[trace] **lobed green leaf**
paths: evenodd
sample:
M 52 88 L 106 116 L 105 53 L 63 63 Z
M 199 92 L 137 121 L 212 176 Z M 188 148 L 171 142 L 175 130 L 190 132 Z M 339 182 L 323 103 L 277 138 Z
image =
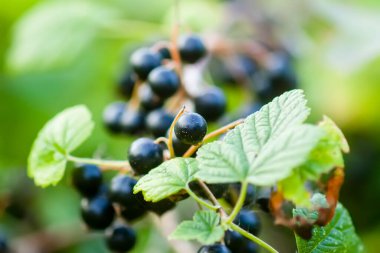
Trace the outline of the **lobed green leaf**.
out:
M 195 178 L 195 174 L 198 170 L 198 165 L 197 161 L 193 158 L 176 158 L 166 161 L 156 168 L 152 169 L 148 174 L 142 177 L 134 187 L 134 193 L 143 192 L 145 200 L 150 201 L 156 202 L 176 193 L 186 188 L 189 182 L 193 181 Z
M 171 239 L 194 240 L 198 240 L 201 244 L 211 244 L 215 242 L 220 240 L 224 235 L 224 231 L 220 224 L 220 215 L 213 211 L 197 211 L 194 216 L 192 221 L 183 221 L 169 237 Z
M 34 179 L 36 185 L 44 187 L 51 185 L 56 185 L 63 177 L 67 161 L 67 155 L 74 150 L 88 138 L 93 130 L 94 124 L 91 118 L 91 114 L 87 108 L 81 104 L 67 109 L 61 112 L 48 122 L 46 124 L 39 133 L 32 147 L 28 160 L 28 176 Z
M 347 210 L 339 203 L 337 206 L 334 217 L 329 224 L 323 227 L 319 227 L 315 226 L 312 233 L 312 238 L 308 241 L 303 239 L 296 235 L 296 240 L 298 251 L 300 253 L 357 253 L 364 252 L 364 248 L 359 238 L 356 233 L 349 214 Z

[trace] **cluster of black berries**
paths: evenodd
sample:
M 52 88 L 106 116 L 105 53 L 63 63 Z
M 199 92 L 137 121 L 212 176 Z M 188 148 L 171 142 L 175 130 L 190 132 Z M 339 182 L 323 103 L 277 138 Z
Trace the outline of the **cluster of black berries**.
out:
M 130 250 L 134 245 L 136 241 L 136 236 L 134 230 L 126 224 L 136 220 L 142 217 L 149 211 L 161 215 L 167 211 L 175 207 L 175 202 L 186 197 L 186 196 L 174 199 L 165 199 L 155 203 L 145 201 L 141 193 L 133 194 L 133 188 L 137 182 L 135 178 L 125 175 L 118 175 L 113 178 L 108 188 L 104 183 L 101 170 L 96 165 L 83 165 L 75 169 L 72 174 L 73 184 L 82 196 L 81 211 L 82 218 L 89 229 L 96 230 L 106 230 L 106 242 L 110 250 L 117 252 L 124 252 Z M 143 175 L 147 173 L 152 169 L 160 165 L 164 160 L 164 153 L 165 147 L 149 138 L 142 137 L 137 139 L 131 144 L 128 154 L 128 158 L 130 165 L 137 176 Z M 174 128 L 176 138 L 181 145 L 191 145 L 196 144 L 202 141 L 207 131 L 207 124 L 204 118 L 200 115 L 196 113 L 184 113 L 178 120 Z M 120 218 L 115 222 L 116 215 Z
M 207 50 L 205 45 L 201 38 L 195 35 L 184 35 L 179 38 L 178 42 L 177 49 L 172 49 L 170 43 L 159 42 L 150 48 L 141 48 L 137 50 L 131 55 L 130 62 L 130 68 L 123 75 L 119 82 L 119 88 L 120 94 L 129 102 L 115 102 L 106 107 L 103 116 L 104 122 L 107 128 L 113 133 L 138 134 L 147 132 L 151 134 L 156 138 L 165 136 L 174 118 L 174 116 L 168 108 L 175 97 L 181 100 L 181 89 L 192 102 L 195 112 L 199 113 L 208 121 L 215 121 L 223 115 L 226 109 L 226 100 L 222 91 L 216 87 L 210 87 L 195 95 L 189 95 L 185 84 L 178 72 L 178 61 L 173 61 L 171 52 L 178 52 L 180 60 L 185 66 L 192 65 L 201 61 L 207 54 Z M 179 108 L 171 108 L 176 112 Z
M 199 249 L 198 253 L 257 253 L 259 250 L 258 245 L 254 243 L 237 232 L 229 230 L 225 233 L 224 244 L 217 243 L 217 244 L 203 246 Z M 261 225 L 260 220 L 256 213 L 248 209 L 242 209 L 237 216 L 234 221 L 234 223 L 250 233 L 256 236 L 260 233 Z

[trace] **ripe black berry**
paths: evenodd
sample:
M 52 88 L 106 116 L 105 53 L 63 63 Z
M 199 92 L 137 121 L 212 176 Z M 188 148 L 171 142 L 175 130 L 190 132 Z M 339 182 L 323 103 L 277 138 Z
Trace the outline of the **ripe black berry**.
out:
M 163 46 L 158 49 L 158 53 L 159 53 L 162 59 L 171 59 L 171 55 L 170 50 L 168 46 Z
M 244 237 L 242 235 L 235 231 L 227 230 L 225 234 L 224 240 L 227 247 L 234 253 L 257 253 L 258 251 L 258 247 L 256 244 Z
M 145 138 L 139 138 L 132 143 L 130 147 L 128 156 L 129 162 L 132 168 L 139 174 L 145 174 L 162 163 L 163 161 L 163 152 L 159 144 L 154 143 L 153 139 Z
M 267 187 L 263 188 L 260 188 L 258 192 L 257 193 L 257 197 L 256 202 L 261 210 L 267 213 L 271 212 L 270 211 L 269 204 L 271 193 L 271 189 Z
M 211 245 L 206 245 L 201 247 L 198 251 L 198 253 L 232 253 L 225 245 L 219 244 L 215 244 Z
M 78 191 L 84 196 L 87 197 L 91 197 L 98 193 L 100 187 L 102 183 L 102 174 L 98 166 L 92 165 L 84 165 L 74 169 L 72 173 L 72 180 L 73 184 Z
M 81 203 L 81 214 L 84 221 L 90 229 L 97 229 L 101 230 L 107 228 L 112 222 L 115 216 L 115 212 L 111 202 L 110 203 L 109 199 L 102 195 L 89 199 L 83 199 Z
M 201 115 L 197 113 L 186 113 L 180 116 L 174 128 L 175 133 L 178 139 L 184 143 L 194 145 L 200 143 L 203 139 L 207 132 L 207 123 L 205 119 Z
M 155 138 L 165 136 L 165 135 L 170 127 L 174 119 L 174 116 L 166 111 L 165 109 L 158 109 L 149 113 L 146 119 L 146 125 L 148 130 L 152 133 Z
M 173 130 L 172 138 L 172 142 L 175 155 L 176 156 L 182 156 L 191 146 L 191 145 L 184 143 L 178 139 L 174 131 Z M 166 136 L 169 137 L 169 133 L 168 132 Z
M 260 231 L 261 227 L 261 223 L 259 217 L 253 211 L 244 209 L 239 212 L 234 221 L 234 223 L 238 225 L 242 228 L 254 235 L 258 235 L 258 234 Z
M 151 71 L 148 77 L 148 82 L 155 94 L 162 98 L 167 98 L 173 95 L 178 89 L 180 85 L 180 80 L 175 70 L 166 66 L 160 66 Z
M 226 99 L 224 94 L 220 89 L 216 88 L 212 88 L 207 90 L 200 95 L 196 97 L 195 97 L 194 101 L 195 107 L 195 111 L 201 115 L 208 121 L 214 121 L 218 119 L 225 113 L 226 109 Z
M 108 130 L 112 133 L 119 133 L 122 131 L 122 127 L 120 121 L 122 115 L 126 107 L 126 103 L 122 102 L 113 102 L 106 107 L 103 113 L 103 120 L 104 124 Z
M 126 207 L 121 207 L 121 213 L 120 213 L 122 218 L 129 222 L 131 222 L 143 217 L 146 213 L 146 209 L 139 204 L 135 205 L 133 205 Z
M 129 71 L 124 73 L 118 82 L 118 88 L 119 92 L 124 98 L 129 99 L 131 96 L 135 85 L 136 79 L 135 74 L 131 71 Z
M 147 48 L 140 48 L 133 53 L 130 61 L 134 71 L 141 80 L 146 80 L 150 72 L 161 64 L 161 56 L 157 53 Z
M 133 108 L 126 108 L 122 114 L 120 118 L 120 123 L 122 132 L 128 134 L 135 134 L 142 131 L 144 129 L 145 123 L 145 115 L 141 110 Z
M 146 85 L 142 85 L 139 89 L 138 95 L 140 102 L 141 107 L 146 111 L 150 111 L 158 108 L 162 106 L 164 102 L 164 100 L 162 99 L 153 92 L 150 86 Z
M 105 237 L 106 243 L 108 247 L 111 251 L 118 252 L 125 252 L 130 250 L 135 246 L 136 242 L 136 235 L 135 231 L 131 228 L 125 225 L 116 225 L 106 230 Z
M 168 199 L 164 199 L 157 202 L 145 202 L 145 204 L 149 211 L 156 213 L 156 214 L 161 215 L 170 210 L 174 208 L 176 204 L 172 201 Z
M 228 188 L 228 184 L 207 184 L 208 187 L 213 194 L 216 198 L 222 198 L 226 192 Z M 196 181 L 194 181 L 189 184 L 190 189 L 198 195 L 202 197 L 207 199 L 207 196 L 203 189 L 200 186 Z
M 178 44 L 179 51 L 181 58 L 184 62 L 190 63 L 194 63 L 196 62 L 206 55 L 207 51 L 207 50 L 201 38 L 195 35 L 185 35 L 180 37 Z

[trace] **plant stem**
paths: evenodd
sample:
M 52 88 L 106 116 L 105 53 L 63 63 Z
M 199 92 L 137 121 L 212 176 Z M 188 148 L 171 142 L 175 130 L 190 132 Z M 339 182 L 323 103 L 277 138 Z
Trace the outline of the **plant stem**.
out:
M 248 182 L 246 181 L 244 181 L 241 186 L 239 197 L 232 212 L 229 217 L 227 221 L 225 222 L 230 223 L 234 222 L 233 221 L 236 217 L 240 211 L 244 204 L 244 203 L 246 196 L 248 186 Z
M 189 195 L 193 198 L 194 198 L 195 201 L 202 206 L 206 207 L 207 208 L 215 211 L 219 209 L 221 207 L 219 206 L 215 206 L 208 203 L 202 199 L 197 196 L 188 186 L 186 189 L 186 190 Z
M 117 170 L 121 172 L 131 173 L 133 171 L 127 161 L 121 161 L 107 160 L 88 158 L 82 158 L 69 155 L 68 154 L 67 159 L 68 160 L 72 162 L 84 164 L 91 164 L 100 166 L 102 169 L 107 170 Z
M 165 143 L 167 146 L 168 140 L 166 137 L 158 137 L 154 142 L 157 144 L 161 143 Z
M 206 194 L 208 198 L 213 204 L 214 205 L 219 207 L 219 211 L 222 217 L 225 217 L 227 215 L 223 208 L 222 207 L 219 202 L 211 191 L 208 187 L 202 180 L 198 179 L 197 180 L 198 183 Z
M 185 111 L 185 106 L 183 106 L 181 110 L 178 112 L 171 125 L 169 129 L 169 134 L 167 144 L 170 154 L 170 158 L 171 158 L 175 157 L 175 154 L 173 146 L 173 135 L 174 127 L 177 122 L 179 118 Z
M 243 123 L 244 121 L 243 119 L 239 119 L 239 120 L 232 122 L 231 123 L 216 130 L 206 135 L 203 140 L 202 143 L 195 145 L 191 146 L 186 152 L 183 156 L 184 157 L 191 157 L 197 150 L 202 144 L 210 139 L 225 133 L 234 128 L 238 125 Z
M 227 225 L 231 226 L 229 227 L 239 233 L 243 236 L 257 244 L 264 248 L 269 252 L 274 253 L 280 253 L 268 244 L 259 238 L 253 235 L 247 231 L 241 228 L 237 225 L 231 222 Z

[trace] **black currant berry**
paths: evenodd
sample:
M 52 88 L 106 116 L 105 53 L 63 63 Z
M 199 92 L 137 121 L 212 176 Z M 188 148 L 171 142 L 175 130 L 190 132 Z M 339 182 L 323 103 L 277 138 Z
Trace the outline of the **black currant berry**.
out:
M 163 98 L 167 98 L 172 96 L 177 91 L 180 86 L 180 80 L 175 70 L 166 66 L 160 66 L 151 71 L 148 77 L 148 82 L 154 93 L 158 95 L 159 97 Z
M 186 113 L 181 115 L 175 125 L 174 130 L 176 135 L 179 140 L 186 144 L 194 145 L 200 143 L 203 139 L 207 132 L 207 123 L 205 119 L 201 115 L 197 113 Z
M 196 62 L 206 55 L 207 51 L 207 50 L 201 38 L 195 35 L 185 35 L 180 37 L 178 44 L 179 51 L 181 58 L 184 62 L 190 63 L 194 63 Z
M 107 197 L 102 195 L 89 199 L 83 199 L 81 203 L 81 214 L 84 221 L 90 229 L 101 230 L 107 228 L 113 221 L 115 214 L 114 208 L 113 208 L 112 204 Z
M 155 138 L 161 137 L 165 135 L 170 127 L 175 117 L 164 109 L 158 109 L 149 113 L 146 119 L 146 125 L 148 130 L 152 133 Z
M 144 130 L 145 124 L 145 115 L 141 110 L 133 108 L 127 108 L 125 109 L 120 118 L 120 123 L 122 132 L 126 134 L 135 134 Z
M 176 156 L 181 156 L 192 146 L 184 143 L 178 139 L 174 131 L 173 130 L 172 137 L 172 143 L 175 155 Z M 169 130 L 166 136 L 169 137 Z
M 114 252 L 125 252 L 130 250 L 135 246 L 136 242 L 136 235 L 135 231 L 131 228 L 125 225 L 115 225 L 110 228 L 106 230 L 105 237 L 106 243 L 109 249 Z
M 163 106 L 164 102 L 164 100 L 162 99 L 153 92 L 150 86 L 146 85 L 142 85 L 139 89 L 138 96 L 139 96 L 140 104 L 143 109 L 148 112 L 152 110 L 156 109 Z
M 257 195 L 256 202 L 261 210 L 267 213 L 271 212 L 270 211 L 269 205 L 271 193 L 271 189 L 267 187 L 263 187 L 265 188 L 260 188 L 257 193 Z
M 261 223 L 259 218 L 256 213 L 250 210 L 242 209 L 236 217 L 234 221 L 234 223 L 238 225 L 242 228 L 254 235 L 258 235 L 260 231 L 261 227 Z
M 176 205 L 174 202 L 168 199 L 164 199 L 157 202 L 145 202 L 145 204 L 149 211 L 156 213 L 157 215 L 161 215 L 170 210 L 174 208 Z
M 212 88 L 207 90 L 200 95 L 194 98 L 195 110 L 195 111 L 201 115 L 208 121 L 214 121 L 218 119 L 225 113 L 226 109 L 226 99 L 224 94 L 220 89 L 216 88 Z
M 138 195 L 133 194 L 133 188 L 136 184 L 138 182 L 134 179 L 128 176 L 124 175 L 117 175 L 112 179 L 108 193 L 109 197 L 112 202 L 115 202 L 125 207 L 136 205 L 137 202 L 138 204 Z
M 92 165 L 84 165 L 74 169 L 72 173 L 72 180 L 73 184 L 75 187 L 83 196 L 87 197 L 91 197 L 97 194 L 102 183 L 102 175 L 101 171 L 98 166 Z
M 139 174 L 146 174 L 152 169 L 160 165 L 163 161 L 163 151 L 160 145 L 155 143 L 152 139 L 146 138 L 139 138 L 132 143 L 129 149 L 128 156 L 129 162 L 132 168 Z
M 133 53 L 130 61 L 133 69 L 137 75 L 141 80 L 146 80 L 146 79 L 151 71 L 155 68 L 161 65 L 161 56 L 157 53 L 147 48 L 140 48 Z
M 158 49 L 158 53 L 159 53 L 162 59 L 171 59 L 171 54 L 170 50 L 168 46 L 163 46 Z
M 113 102 L 107 106 L 103 112 L 103 120 L 104 124 L 108 130 L 112 133 L 119 133 L 122 131 L 122 127 L 120 121 L 121 118 L 124 111 L 126 107 L 126 103 L 122 102 Z
M 198 251 L 198 253 L 233 253 L 235 252 L 231 252 L 225 245 L 219 244 L 215 244 L 211 245 L 206 245 L 201 247 Z
M 136 78 L 134 73 L 132 71 L 128 71 L 124 73 L 118 82 L 118 88 L 119 92 L 124 98 L 129 99 L 131 96 L 136 82 Z
M 127 207 L 121 207 L 121 211 L 120 213 L 122 218 L 129 222 L 131 222 L 143 217 L 146 213 L 146 209 L 139 204 L 135 204 L 137 205 L 131 205 Z
M 257 253 L 258 251 L 258 247 L 257 245 L 246 238 L 242 236 L 242 235 L 235 231 L 227 230 L 225 234 L 224 240 L 227 247 L 234 253 Z

